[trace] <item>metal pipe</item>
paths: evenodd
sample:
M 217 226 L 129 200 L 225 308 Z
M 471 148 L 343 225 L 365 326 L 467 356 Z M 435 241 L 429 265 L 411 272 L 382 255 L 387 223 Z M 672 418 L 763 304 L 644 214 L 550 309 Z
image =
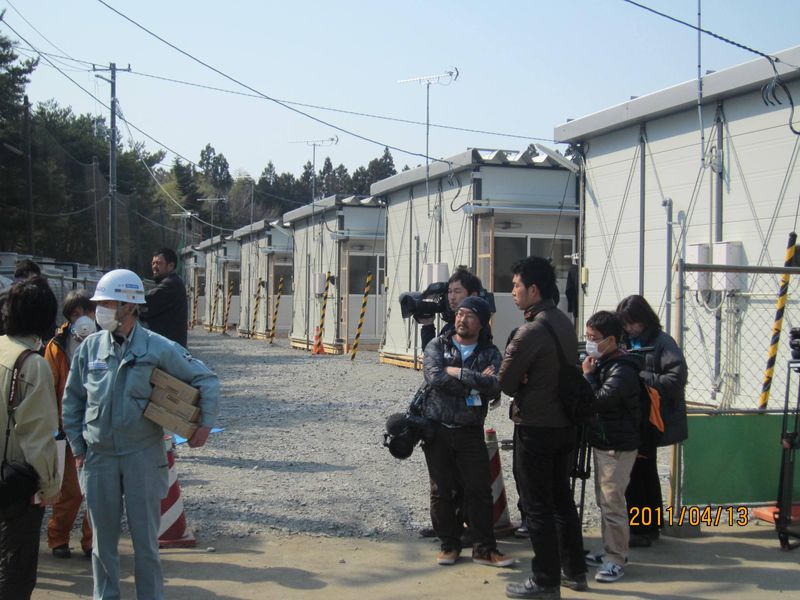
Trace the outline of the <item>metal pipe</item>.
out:
M 667 211 L 666 228 L 666 235 L 667 239 L 666 250 L 666 289 L 665 318 L 665 330 L 669 332 L 671 328 L 672 282 L 672 231 L 673 209 L 673 203 L 671 198 L 665 198 L 662 202 L 662 206 L 666 207 Z
M 645 247 L 645 221 L 646 215 L 645 211 L 646 207 L 645 202 L 646 178 L 646 133 L 645 126 L 643 123 L 640 128 L 640 212 L 639 235 L 639 256 L 638 291 L 639 295 L 644 296 Z

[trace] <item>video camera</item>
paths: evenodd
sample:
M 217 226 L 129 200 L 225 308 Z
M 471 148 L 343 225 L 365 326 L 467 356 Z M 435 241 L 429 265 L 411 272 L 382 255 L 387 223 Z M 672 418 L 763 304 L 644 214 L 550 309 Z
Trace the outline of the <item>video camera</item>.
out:
M 430 442 L 434 439 L 436 430 L 433 422 L 422 415 L 422 405 L 427 393 L 427 387 L 423 386 L 415 395 L 405 413 L 395 413 L 387 419 L 383 445 L 388 448 L 393 457 L 402 460 L 407 459 L 413 452 L 414 447 L 421 441 Z
M 430 284 L 423 292 L 407 292 L 401 293 L 399 299 L 402 319 L 413 317 L 420 319 L 432 318 L 437 314 L 442 314 L 444 319 L 449 322 L 454 321 L 454 315 L 449 305 L 447 297 L 448 287 L 448 282 L 437 282 Z M 489 303 L 492 314 L 496 312 L 493 293 L 481 288 L 478 295 Z

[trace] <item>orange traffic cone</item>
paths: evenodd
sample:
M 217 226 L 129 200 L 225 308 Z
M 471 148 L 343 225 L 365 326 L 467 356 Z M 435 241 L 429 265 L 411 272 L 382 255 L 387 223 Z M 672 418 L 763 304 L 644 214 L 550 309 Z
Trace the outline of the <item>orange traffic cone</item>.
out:
M 165 436 L 165 441 L 168 463 L 169 488 L 167 496 L 161 500 L 161 520 L 158 533 L 159 548 L 187 548 L 196 546 L 196 539 L 192 533 L 187 531 L 187 526 L 183 502 L 180 495 L 180 488 L 175 467 L 175 446 L 172 436 Z
M 511 535 L 517 527 L 511 523 L 508 507 L 502 471 L 496 430 L 491 428 L 485 430 L 485 440 L 489 456 L 490 470 L 490 482 L 492 491 L 493 507 L 493 529 L 497 537 L 505 537 Z
M 318 326 L 315 331 L 314 343 L 312 349 L 312 355 L 321 355 L 325 353 L 324 345 L 322 341 L 322 335 L 321 331 Z

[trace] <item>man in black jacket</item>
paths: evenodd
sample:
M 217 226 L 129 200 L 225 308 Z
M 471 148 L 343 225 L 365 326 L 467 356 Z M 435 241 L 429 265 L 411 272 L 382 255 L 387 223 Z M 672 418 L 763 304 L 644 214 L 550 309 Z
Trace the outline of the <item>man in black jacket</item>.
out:
M 618 347 L 624 329 L 621 319 L 616 315 L 607 311 L 599 311 L 587 320 L 585 332 L 587 356 L 582 364 L 582 371 L 594 390 L 597 418 L 592 421 L 589 430 L 589 440 L 594 450 L 594 474 L 596 499 L 601 511 L 601 528 L 604 554 L 588 554 L 586 562 L 598 567 L 594 580 L 607 583 L 613 582 L 624 576 L 624 566 L 628 559 L 629 537 L 629 515 L 626 502 L 625 493 L 640 442 L 641 414 L 640 406 L 641 388 L 639 378 L 642 362 L 640 355 L 626 353 Z M 648 515 L 647 520 L 655 517 Z
M 177 264 L 177 256 L 174 251 L 168 248 L 161 248 L 154 253 L 151 266 L 156 287 L 147 292 L 145 297 L 147 309 L 143 316 L 147 328 L 187 348 L 187 339 L 188 305 L 185 284 L 175 271 Z
M 425 381 L 428 391 L 423 406 L 423 415 L 437 425 L 435 438 L 423 446 L 430 477 L 436 484 L 440 494 L 431 497 L 431 514 L 434 527 L 442 543 L 436 562 L 441 565 L 453 565 L 459 557 L 461 550 L 461 524 L 456 516 L 457 505 L 453 498 L 453 491 L 462 485 L 468 511 L 473 548 L 473 562 L 498 567 L 509 566 L 514 562 L 497 550 L 493 529 L 492 514 L 493 508 L 488 454 L 483 431 L 488 402 L 498 396 L 500 391 L 496 373 L 501 361 L 499 350 L 492 343 L 486 332 L 491 312 L 487 301 L 477 297 L 467 297 L 460 303 L 456 312 L 454 330 L 432 340 L 425 349 L 423 365 Z
M 559 598 L 563 572 L 563 584 L 575 590 L 586 590 L 586 583 L 582 536 L 577 512 L 570 489 L 569 474 L 577 438 L 576 429 L 564 411 L 558 390 L 560 365 L 558 343 L 568 362 L 577 363 L 577 338 L 574 327 L 568 316 L 557 308 L 553 299 L 557 290 L 554 268 L 546 258 L 530 256 L 514 265 L 512 296 L 517 307 L 524 311 L 526 323 L 519 327 L 506 349 L 499 372 L 501 390 L 514 398 L 511 415 L 515 425 L 514 453 L 515 473 L 533 548 L 532 575 L 520 584 L 508 584 L 505 595 L 512 598 Z M 551 337 L 542 321 L 551 326 L 556 338 Z

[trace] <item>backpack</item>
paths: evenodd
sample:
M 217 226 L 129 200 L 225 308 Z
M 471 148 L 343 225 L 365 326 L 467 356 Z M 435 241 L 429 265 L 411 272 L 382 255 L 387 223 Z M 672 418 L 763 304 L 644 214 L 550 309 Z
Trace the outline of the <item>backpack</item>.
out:
M 579 426 L 588 424 L 597 414 L 594 392 L 590 384 L 584 377 L 581 370 L 577 365 L 568 363 L 561 345 L 551 325 L 544 320 L 540 320 L 552 338 L 558 351 L 560 365 L 558 379 L 558 393 L 564 412 L 573 425 Z

